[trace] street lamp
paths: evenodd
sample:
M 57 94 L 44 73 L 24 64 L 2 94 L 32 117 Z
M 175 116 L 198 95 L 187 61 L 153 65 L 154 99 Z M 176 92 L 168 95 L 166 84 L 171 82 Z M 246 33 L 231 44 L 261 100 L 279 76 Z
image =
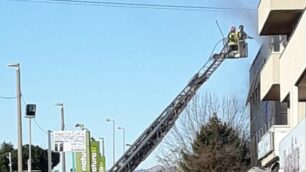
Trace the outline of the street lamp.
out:
M 115 163 L 115 120 L 109 119 L 110 118 L 106 119 L 106 122 L 112 122 L 113 126 L 113 166 Z
M 75 127 L 79 127 L 81 130 L 85 130 L 84 124 L 79 124 L 78 122 L 75 126 Z
M 17 123 L 18 131 L 17 129 L 18 143 L 18 172 L 22 172 L 23 171 L 22 162 L 23 162 L 22 157 L 22 127 L 21 110 L 21 92 L 20 75 L 20 64 L 18 63 L 14 64 L 9 64 L 8 67 L 12 67 L 16 68 L 16 86 L 17 110 Z
M 118 129 L 118 130 L 122 130 L 123 134 L 123 154 L 125 151 L 125 128 L 119 126 Z
M 101 154 L 104 158 L 105 154 L 105 151 L 104 138 L 102 137 L 98 138 L 101 140 Z
M 98 138 L 101 140 L 101 154 L 102 152 L 101 157 L 101 161 L 99 162 L 100 164 L 99 163 L 100 168 L 99 166 L 99 171 L 106 172 L 105 156 L 105 151 L 104 146 L 105 148 L 104 142 L 104 138 L 102 137 Z
M 56 106 L 60 107 L 61 113 L 61 130 L 64 130 L 65 129 L 64 118 L 64 104 L 62 103 L 57 103 Z M 65 153 L 63 152 L 61 152 L 62 158 L 62 172 L 65 172 L 66 170 L 65 157 Z

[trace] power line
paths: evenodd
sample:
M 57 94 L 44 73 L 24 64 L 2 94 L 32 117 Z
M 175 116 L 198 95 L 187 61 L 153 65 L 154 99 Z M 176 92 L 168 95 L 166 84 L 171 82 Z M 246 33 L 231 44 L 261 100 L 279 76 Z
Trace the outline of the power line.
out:
M 27 104 L 24 97 L 22 93 L 21 92 L 21 97 L 24 104 L 25 106 Z
M 16 97 L 17 96 L 12 97 L 0 96 L 0 99 L 15 99 Z
M 34 119 L 35 125 L 45 134 L 47 134 L 46 130 L 43 129 L 36 120 L 34 117 Z M 21 96 L 21 97 L 24 104 L 25 106 L 27 104 L 25 99 L 22 93 Z
M 109 7 L 130 8 L 136 8 L 157 9 L 178 10 L 204 11 L 232 11 L 251 10 L 255 10 L 257 9 L 245 8 L 237 8 L 223 7 L 203 6 L 197 6 L 179 5 L 159 4 L 138 3 L 115 2 L 102 1 L 86 0 L 85 0 L 8 0 L 11 1 L 29 2 L 40 3 L 45 3 L 64 4 L 79 5 L 100 6 Z
M 43 129 L 36 120 L 34 117 L 34 121 L 36 125 L 44 134 L 49 134 L 46 132 L 47 131 Z

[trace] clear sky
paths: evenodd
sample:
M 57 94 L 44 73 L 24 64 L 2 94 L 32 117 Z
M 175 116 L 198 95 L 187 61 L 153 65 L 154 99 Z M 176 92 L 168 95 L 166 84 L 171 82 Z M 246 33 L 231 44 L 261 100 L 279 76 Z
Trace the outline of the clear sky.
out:
M 244 10 L 257 8 L 258 0 L 190 0 L 186 1 L 164 0 L 155 0 L 121 1 L 109 0 L 109 2 L 122 2 L 217 7 L 238 8 L 234 10 L 203 10 L 199 11 L 183 10 L 129 8 L 43 3 L 24 2 L 8 0 L 0 0 L 0 96 L 15 96 L 16 88 L 15 70 L 7 67 L 8 63 L 17 62 L 21 63 L 21 82 L 22 92 L 26 103 L 36 103 L 38 107 L 36 120 L 43 130 L 58 130 L 60 126 L 60 109 L 54 105 L 58 102 L 64 103 L 66 129 L 77 129 L 73 126 L 77 123 L 83 123 L 86 128 L 90 129 L 94 137 L 105 137 L 106 143 L 107 169 L 112 163 L 112 124 L 105 122 L 107 118 L 115 119 L 117 125 L 126 128 L 126 143 L 132 143 L 151 123 L 180 91 L 207 60 L 216 42 L 222 38 L 215 21 L 218 20 L 222 30 L 226 35 L 231 25 L 244 24 L 247 32 L 252 36 L 256 36 L 257 30 L 256 10 Z M 226 60 L 208 82 L 201 88 L 200 92 L 211 91 L 221 95 L 238 95 L 245 99 L 248 89 L 248 71 L 251 63 L 259 47 L 259 41 L 253 40 L 249 42 L 249 58 L 240 60 Z M 0 131 L 0 140 L 17 144 L 16 100 L 0 99 Z M 33 121 L 32 138 L 32 143 L 47 148 L 47 136 Z M 116 159 L 122 154 L 122 131 L 116 130 Z M 154 152 L 139 168 L 147 168 L 156 164 Z M 23 118 L 23 143 L 28 144 L 28 127 L 27 120 Z

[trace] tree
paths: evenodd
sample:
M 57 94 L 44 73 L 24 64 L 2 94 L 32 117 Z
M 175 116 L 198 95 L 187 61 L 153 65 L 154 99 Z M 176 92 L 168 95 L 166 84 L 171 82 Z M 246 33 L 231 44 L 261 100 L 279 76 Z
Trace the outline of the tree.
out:
M 240 100 L 236 97 L 231 96 L 225 97 L 219 97 L 214 94 L 210 93 L 205 94 L 200 96 L 195 96 L 187 106 L 183 112 L 180 116 L 175 125 L 168 134 L 165 138 L 162 143 L 159 147 L 157 157 L 162 164 L 166 166 L 179 166 L 182 156 L 181 152 L 192 153 L 192 145 L 198 133 L 203 125 L 207 124 L 208 120 L 212 115 L 212 114 L 217 113 L 220 120 L 227 122 L 227 125 L 232 127 L 238 133 L 240 137 L 246 140 L 250 139 L 249 138 L 249 119 L 247 113 L 247 109 L 245 105 L 244 101 Z
M 40 170 L 43 172 L 47 172 L 48 170 L 48 150 L 43 149 L 38 146 L 31 145 L 32 157 L 32 170 Z M 0 155 L 0 171 L 3 172 L 9 171 L 9 167 L 8 165 L 9 163 L 7 157 L 6 157 L 8 152 L 11 152 L 12 156 L 12 166 L 13 170 L 17 170 L 18 166 L 17 164 L 18 160 L 17 155 L 17 150 L 12 147 L 14 146 L 10 143 L 3 143 L 1 144 Z M 23 161 L 23 169 L 27 169 L 28 167 L 27 161 L 28 159 L 29 145 L 23 145 L 22 151 Z M 52 168 L 56 166 L 59 162 L 59 153 L 57 152 L 52 152 Z
M 13 149 L 13 145 L 11 143 L 7 143 L 3 142 L 1 145 L 0 150 L 0 171 L 2 172 L 2 171 L 4 172 L 9 171 L 9 161 L 7 157 L 8 157 L 8 152 L 11 152 Z
M 180 163 L 180 166 L 183 171 L 189 171 L 198 172 L 207 171 L 214 172 L 233 171 L 237 172 L 241 171 L 246 171 L 250 163 L 250 158 L 248 152 L 248 142 L 243 138 L 241 138 L 237 130 L 230 126 L 225 122 L 221 122 L 219 118 L 214 114 L 209 120 L 207 124 L 203 125 L 199 133 L 198 133 L 192 146 L 192 153 L 181 152 L 182 154 L 182 159 Z

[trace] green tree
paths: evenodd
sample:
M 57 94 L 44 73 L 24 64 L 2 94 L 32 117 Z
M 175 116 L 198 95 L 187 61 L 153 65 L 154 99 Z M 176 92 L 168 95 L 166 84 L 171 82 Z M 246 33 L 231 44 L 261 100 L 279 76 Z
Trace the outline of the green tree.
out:
M 175 125 L 167 135 L 163 141 L 161 146 L 159 146 L 158 151 L 157 157 L 160 163 L 166 166 L 171 167 L 175 166 L 175 167 L 179 168 L 179 163 L 182 159 L 181 151 L 192 155 L 193 150 L 192 146 L 195 139 L 197 135 L 200 131 L 203 125 L 207 124 L 211 116 L 215 113 L 217 113 L 220 120 L 227 123 L 227 125 L 232 127 L 235 131 L 239 133 L 240 138 L 249 139 L 249 121 L 247 108 L 245 105 L 245 101 L 235 96 L 218 96 L 212 93 L 207 92 L 206 94 L 200 95 L 195 96 L 192 100 L 187 106 L 184 111 L 179 117 Z
M 2 172 L 2 171 L 4 172 L 9 171 L 9 161 L 7 157 L 8 157 L 8 153 L 12 151 L 13 149 L 13 145 L 11 143 L 7 143 L 3 142 L 1 145 L 0 150 L 0 171 Z
M 202 172 L 202 171 L 219 172 L 233 171 L 237 172 L 241 171 L 247 171 L 250 161 L 249 155 L 248 142 L 245 138 L 241 137 L 237 130 L 230 126 L 226 123 L 221 121 L 216 114 L 209 118 L 208 123 L 202 126 L 200 130 L 196 136 L 194 141 L 192 145 L 192 152 L 187 152 L 181 151 L 182 159 L 180 163 L 180 166 L 183 171 Z
M 13 170 L 17 170 L 18 167 L 17 162 L 18 162 L 17 155 L 17 150 L 12 147 L 14 146 L 10 143 L 3 143 L 1 144 L 0 155 L 0 171 L 3 172 L 8 172 L 9 170 L 9 165 L 8 167 L 9 162 L 7 157 L 7 153 L 11 151 L 12 157 L 12 166 Z M 32 170 L 40 170 L 44 172 L 48 172 L 48 151 L 37 146 L 32 145 L 31 147 L 32 155 Z M 27 169 L 28 168 L 27 161 L 28 159 L 29 145 L 23 145 L 22 151 L 23 159 L 23 169 Z M 55 152 L 52 152 L 52 168 L 56 166 L 59 162 L 59 153 Z

